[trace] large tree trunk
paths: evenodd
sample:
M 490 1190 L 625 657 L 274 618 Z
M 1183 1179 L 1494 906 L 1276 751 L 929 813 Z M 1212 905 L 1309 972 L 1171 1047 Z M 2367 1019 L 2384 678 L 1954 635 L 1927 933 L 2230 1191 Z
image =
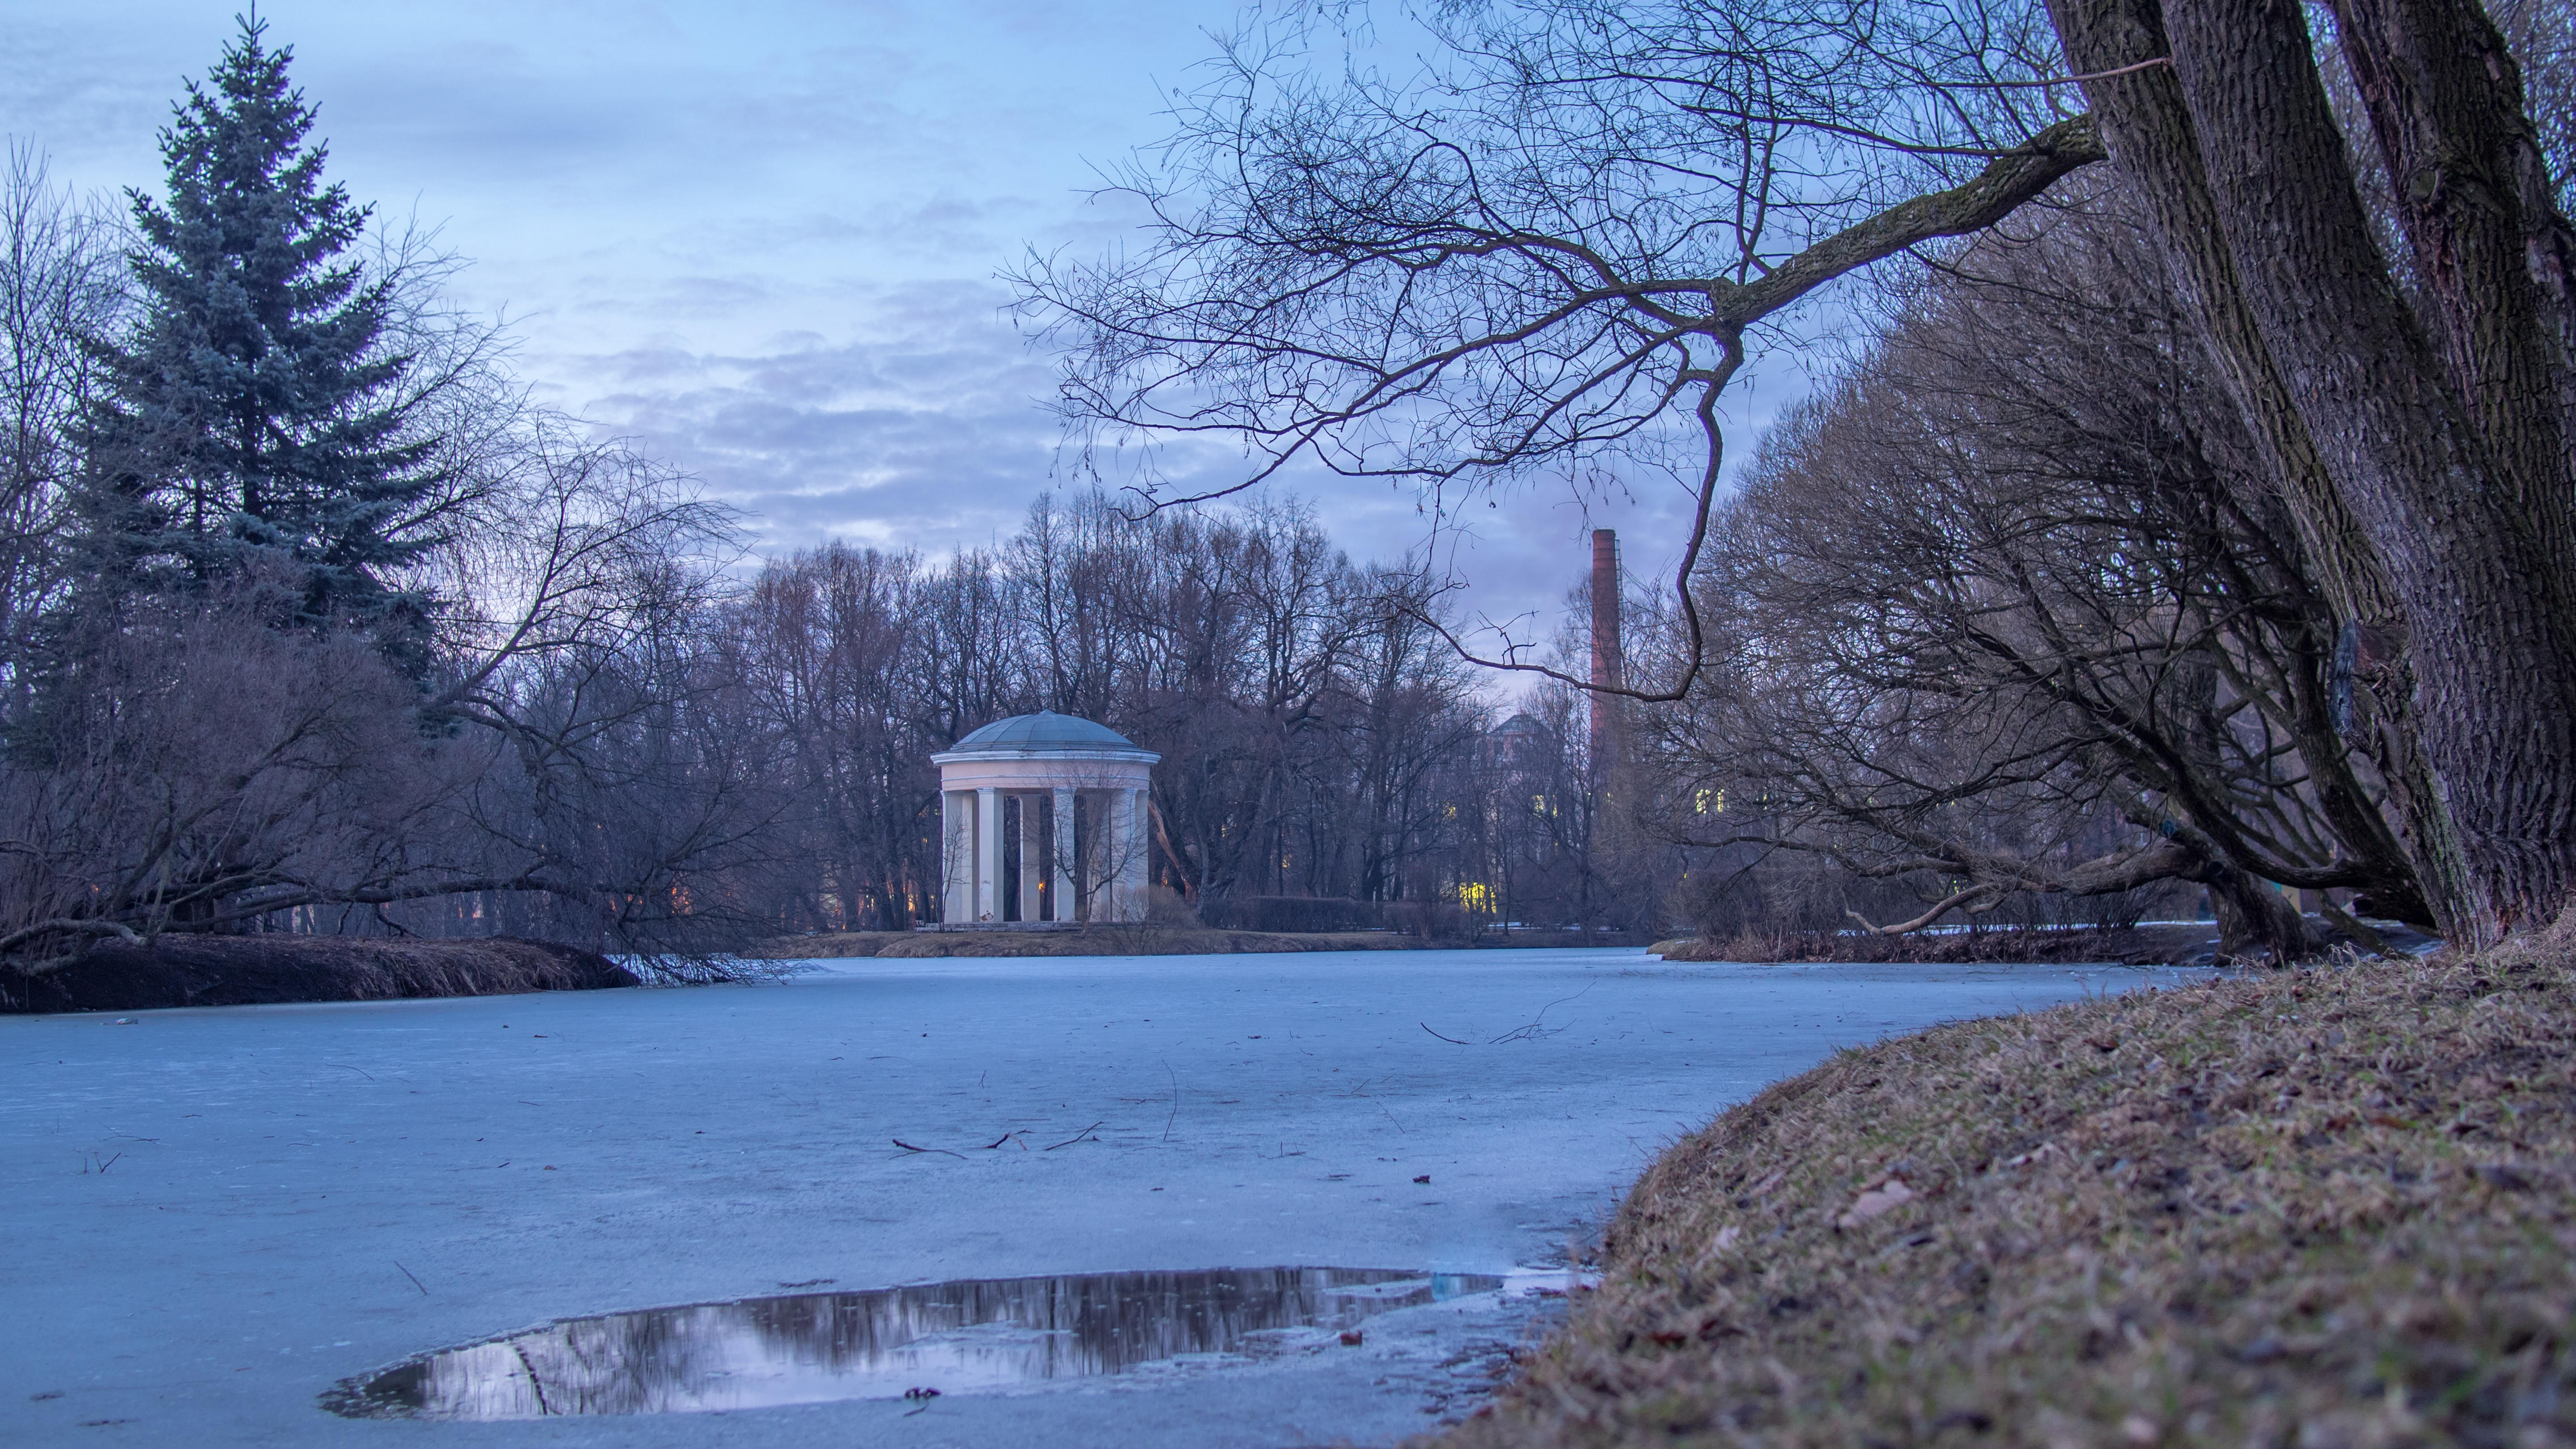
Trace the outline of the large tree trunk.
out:
M 2529 119 L 2518 64 L 2482 8 L 2440 0 L 2335 0 L 2336 34 L 2393 186 L 2393 205 L 2411 254 L 2416 291 L 2451 374 L 2518 507 L 2544 541 L 2568 534 L 2566 386 L 2576 380 L 2564 348 L 2571 241 Z
M 2238 400 L 2270 453 L 2327 583 L 2349 618 L 2404 642 L 2397 792 L 2432 905 L 2453 938 L 2483 944 L 2525 922 L 2548 919 L 2567 896 L 2576 849 L 2576 614 L 2570 610 L 2564 462 L 2537 479 L 2523 466 L 2564 431 L 2525 420 L 2517 410 L 2539 396 L 2555 411 L 2560 368 L 2538 389 L 2507 373 L 2528 365 L 2529 333 L 2468 311 L 2454 355 L 2507 357 L 2483 373 L 2477 414 L 2377 251 L 2296 3 L 2280 0 L 2053 0 L 2061 36 L 2077 69 L 2097 72 L 2169 55 L 2173 65 L 2086 83 L 2109 149 L 2143 189 Z M 2490 409 L 2523 431 L 2499 439 L 2511 467 L 2478 424 Z M 2448 114 L 2440 88 L 2409 92 L 2409 104 Z M 2471 250 L 2473 227 L 2461 222 L 2449 244 Z M 2426 11 L 2463 0 L 2422 0 Z
M 2324 937 L 2303 918 L 2291 898 L 2264 882 L 2238 872 L 2221 870 L 2204 881 L 2219 934 L 2219 955 L 2243 961 L 2267 959 L 2273 964 L 2285 964 L 2315 956 L 2324 946 Z

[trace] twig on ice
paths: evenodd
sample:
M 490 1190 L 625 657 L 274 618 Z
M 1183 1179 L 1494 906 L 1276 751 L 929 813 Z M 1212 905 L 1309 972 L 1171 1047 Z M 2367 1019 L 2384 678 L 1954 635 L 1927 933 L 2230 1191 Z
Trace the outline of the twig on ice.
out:
M 1166 1058 L 1163 1063 L 1171 1077 L 1174 1093 L 1174 1100 L 1171 1112 L 1167 1117 L 1167 1125 L 1161 1140 L 1167 1142 L 1173 1125 L 1176 1121 L 1177 1111 L 1181 1096 L 1176 1074 Z
M 889 1139 L 898 1147 L 914 1153 L 942 1153 L 963 1158 L 963 1154 L 946 1149 L 926 1148 L 907 1143 L 899 1139 Z
M 1563 1027 L 1551 1029 L 1543 1028 L 1542 1023 L 1546 1011 L 1559 1004 L 1577 999 L 1588 993 L 1597 982 L 1588 983 L 1583 990 L 1566 997 L 1559 998 L 1541 1007 L 1539 1011 L 1531 1022 L 1495 1038 L 1487 1044 L 1495 1044 L 1515 1040 L 1535 1040 L 1567 1029 Z
M 984 1150 L 994 1150 L 1007 1143 L 1015 1136 L 1020 1134 L 1014 1132 L 1007 1132 L 990 1144 L 985 1144 Z
M 1084 1140 L 1092 1134 L 1103 1122 L 1095 1122 L 1078 1133 L 1073 1137 L 1053 1145 L 1044 1150 L 1052 1151 L 1063 1146 L 1071 1145 Z
M 424 1296 L 429 1296 L 428 1291 L 418 1278 L 396 1260 L 394 1266 L 422 1292 Z
M 1428 1027 L 1427 1023 L 1421 1023 L 1423 1029 L 1436 1038 L 1452 1044 L 1467 1045 L 1472 1043 L 1448 1037 Z

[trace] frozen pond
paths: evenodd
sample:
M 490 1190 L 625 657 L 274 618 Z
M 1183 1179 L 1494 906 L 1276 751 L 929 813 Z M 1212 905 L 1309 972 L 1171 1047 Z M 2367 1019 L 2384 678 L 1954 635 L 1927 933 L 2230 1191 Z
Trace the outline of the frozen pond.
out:
M 1593 1225 L 1659 1144 L 1835 1048 L 1934 1022 L 2182 978 L 2124 968 L 1666 965 L 1632 950 L 1516 951 L 849 962 L 775 986 L 399 1002 L 0 1019 L 0 1147 L 12 1233 L 0 1270 L 0 1442 L 237 1444 L 1242 1445 L 1391 1442 L 1472 1405 L 1541 1301 L 1520 1291 Z M 937 1399 L 873 1398 L 706 1412 L 451 1423 L 340 1417 L 321 1403 L 335 1385 L 469 1344 L 571 1342 L 570 1320 L 791 1294 L 880 1305 L 902 1284 L 1302 1268 L 1510 1277 L 1512 1286 L 1373 1310 L 1356 1347 L 1313 1325 L 1266 1330 L 1261 1353 L 1216 1340 L 1100 1376 L 953 1379 Z

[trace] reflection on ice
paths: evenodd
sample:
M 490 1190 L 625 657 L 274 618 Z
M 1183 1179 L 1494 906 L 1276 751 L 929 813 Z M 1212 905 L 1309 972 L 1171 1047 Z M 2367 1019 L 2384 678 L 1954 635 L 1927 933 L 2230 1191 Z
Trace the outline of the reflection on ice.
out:
M 901 1395 L 917 1387 L 948 1393 L 1123 1371 L 1189 1354 L 1274 1352 L 1309 1331 L 1337 1332 L 1375 1313 L 1503 1287 L 1503 1278 L 1369 1269 L 1279 1268 L 973 1280 L 863 1292 L 800 1294 L 564 1320 L 523 1334 L 435 1354 L 341 1386 L 325 1397 L 327 1407 L 349 1416 L 473 1420 L 720 1410 Z

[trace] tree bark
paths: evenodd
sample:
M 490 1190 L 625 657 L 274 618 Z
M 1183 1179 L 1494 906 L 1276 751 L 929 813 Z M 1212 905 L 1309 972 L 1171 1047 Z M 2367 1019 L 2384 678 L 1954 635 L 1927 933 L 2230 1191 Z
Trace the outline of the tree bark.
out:
M 2158 0 L 2052 0 L 2060 40 L 2079 72 L 2130 72 L 2087 84 L 2092 113 L 2115 162 L 2136 184 L 2162 243 L 2173 287 L 2199 332 L 2280 494 L 2304 571 L 2339 620 L 2356 621 L 2375 638 L 2404 639 L 2405 613 L 2370 541 L 2331 477 L 2299 406 L 2246 301 L 2203 163 L 2196 124 L 2170 68 L 2129 69 L 2172 53 Z M 2379 661 L 2373 741 L 2405 848 L 2429 911 L 2445 922 L 2465 890 L 2463 856 L 2448 808 L 2418 746 L 2413 682 L 2403 654 Z
M 2568 435 L 2563 388 L 2572 375 L 2563 348 L 2569 235 L 2529 120 L 2518 66 L 2499 31 L 2479 7 L 2442 0 L 2335 0 L 2338 40 L 2392 183 L 2397 216 L 2411 251 L 2418 297 L 2449 370 L 2519 509 L 2543 539 L 2568 537 Z
M 2052 0 L 2071 61 L 2088 73 L 2170 54 L 2172 66 L 2086 83 L 2094 114 L 2115 157 L 2146 190 L 2170 254 L 2193 284 L 2226 372 L 2258 435 L 2279 452 L 2285 487 L 2340 604 L 2374 628 L 2403 622 L 2407 743 L 2420 757 L 2420 789 L 2400 789 L 2424 881 L 2448 935 L 2474 945 L 2553 915 L 2568 893 L 2576 838 L 2576 632 L 2563 605 L 2568 551 L 2519 508 L 2515 487 L 2482 436 L 2430 337 L 2377 253 L 2297 4 L 2281 0 Z M 2316 464 L 2299 456 L 2303 432 Z

